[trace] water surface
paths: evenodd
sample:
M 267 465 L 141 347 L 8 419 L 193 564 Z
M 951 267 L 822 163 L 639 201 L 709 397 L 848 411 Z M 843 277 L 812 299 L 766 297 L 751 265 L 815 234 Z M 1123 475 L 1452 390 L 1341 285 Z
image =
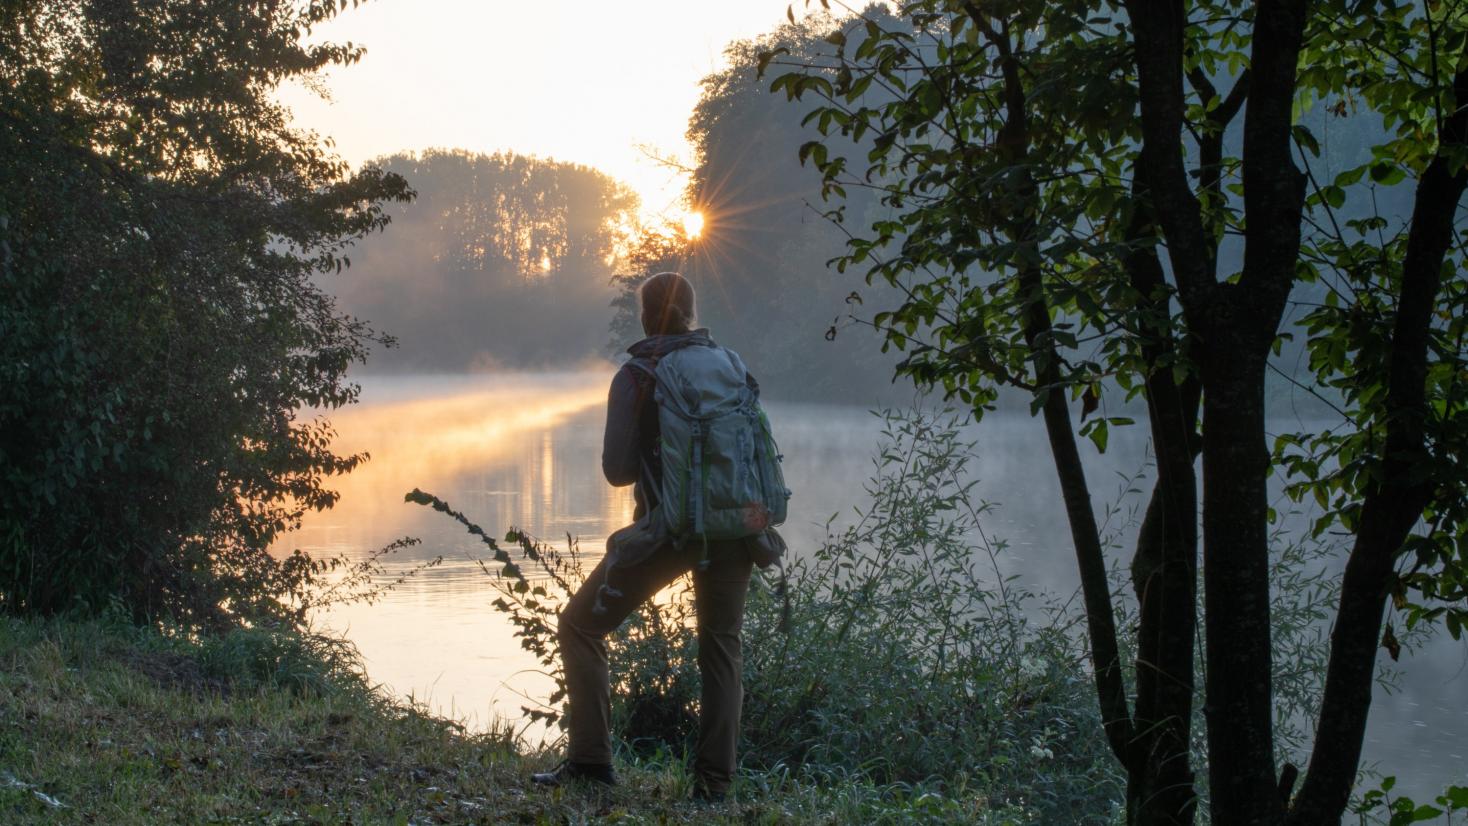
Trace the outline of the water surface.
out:
M 512 525 L 564 547 L 567 533 L 576 538 L 589 566 L 602 551 L 607 534 L 631 520 L 631 489 L 607 486 L 599 469 L 608 371 L 542 375 L 365 380 L 362 404 L 334 415 L 341 451 L 370 451 L 372 460 L 337 484 L 343 498 L 334 510 L 314 515 L 281 546 L 356 559 L 402 536 L 420 537 L 422 544 L 395 555 L 387 565 L 395 573 L 442 554 L 445 562 L 403 583 L 374 604 L 337 607 L 316 617 L 319 624 L 346 634 L 362 651 L 370 677 L 400 696 L 421 700 L 438 712 L 481 728 L 497 717 L 519 719 L 526 697 L 545 698 L 551 684 L 512 636 L 510 625 L 489 606 L 496 594 L 477 562 L 487 550 L 450 518 L 402 500 L 415 486 L 441 496 L 497 537 Z M 1050 455 L 1039 420 L 1021 414 L 995 414 L 967 434 L 974 442 L 978 497 L 998 504 L 985 518 L 984 533 L 1005 543 L 1004 568 L 1034 586 L 1065 596 L 1075 589 L 1074 559 Z M 1449 783 L 1466 783 L 1463 736 L 1468 733 L 1468 683 L 1463 646 L 1442 635 L 1417 654 L 1403 654 L 1401 691 L 1378 691 L 1368 732 L 1366 760 L 1399 777 L 1398 789 L 1424 800 Z M 865 409 L 836 405 L 792 405 L 766 400 L 786 462 L 787 483 L 796 492 L 784 532 L 796 554 L 818 546 L 833 514 L 841 521 L 860 503 L 880 439 L 881 421 Z M 1129 511 L 1141 505 L 1137 495 L 1124 495 L 1147 464 L 1145 433 L 1138 427 L 1115 431 L 1104 457 L 1083 444 L 1093 496 L 1127 548 Z

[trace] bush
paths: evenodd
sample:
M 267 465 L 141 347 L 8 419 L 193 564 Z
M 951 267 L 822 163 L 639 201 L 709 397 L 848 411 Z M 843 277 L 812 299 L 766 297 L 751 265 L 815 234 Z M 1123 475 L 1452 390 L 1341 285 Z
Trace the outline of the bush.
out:
M 403 179 L 371 169 L 353 173 L 311 133 L 294 131 L 270 92 L 283 79 L 356 60 L 357 47 L 303 44 L 304 33 L 345 5 L 166 0 L 142 5 L 98 0 L 20 1 L 0 15 L 0 612 L 35 615 L 124 607 L 133 618 L 218 628 L 258 621 L 299 622 L 308 586 L 333 565 L 296 554 L 279 561 L 266 548 L 308 512 L 336 501 L 323 482 L 366 458 L 333 454 L 326 421 L 299 419 L 299 409 L 328 410 L 357 398 L 345 372 L 379 336 L 341 312 L 315 279 L 344 267 L 343 248 L 386 223 L 379 204 L 411 195 Z
M 920 414 L 886 416 L 882 447 L 867 491 L 871 501 L 852 526 L 828 525 L 828 539 L 814 556 L 790 561 L 784 587 L 756 579 L 746 614 L 743 764 L 764 776 L 790 771 L 800 777 L 876 784 L 911 798 L 929 792 L 983 796 L 991 806 L 1049 822 L 1110 823 L 1123 796 L 1122 777 L 1104 742 L 1075 618 L 998 572 L 1001 547 L 986 540 L 979 522 L 987 506 L 977 502 L 965 468 L 972 446 L 960 442 L 957 420 Z M 699 694 L 691 581 L 685 577 L 657 607 L 637 612 L 608 642 L 612 667 L 614 732 L 629 757 L 691 752 Z M 502 592 L 494 607 L 509 614 L 524 644 L 560 680 L 555 648 L 556 608 L 585 578 L 574 541 L 563 554 L 512 530 L 515 557 L 436 497 L 416 491 L 408 497 L 458 518 L 493 548 L 498 569 L 484 565 Z M 560 722 L 560 689 L 531 718 Z
M 260 628 L 243 628 L 200 639 L 195 655 L 205 675 L 235 688 L 248 689 L 265 688 L 280 689 L 302 696 L 316 697 L 329 696 L 347 689 L 365 690 L 359 654 L 351 644 L 340 638 L 291 630 Z

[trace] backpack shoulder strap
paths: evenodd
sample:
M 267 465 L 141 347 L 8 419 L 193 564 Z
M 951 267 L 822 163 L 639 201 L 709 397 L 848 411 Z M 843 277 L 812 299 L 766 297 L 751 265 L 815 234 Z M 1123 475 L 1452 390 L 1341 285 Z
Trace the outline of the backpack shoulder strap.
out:
M 659 501 L 661 494 L 656 475 L 648 463 L 646 456 L 638 451 L 641 481 L 644 487 L 645 496 L 652 497 L 648 503 L 650 513 L 662 504 Z M 646 388 L 655 389 L 658 385 L 656 367 L 658 359 L 644 356 L 638 356 L 630 359 L 623 365 L 631 370 L 634 375 L 644 380 Z M 649 391 L 648 402 L 656 404 L 653 400 L 653 396 Z
M 630 359 L 626 364 L 627 367 L 651 380 L 656 381 L 656 371 L 657 359 L 643 356 L 638 356 Z

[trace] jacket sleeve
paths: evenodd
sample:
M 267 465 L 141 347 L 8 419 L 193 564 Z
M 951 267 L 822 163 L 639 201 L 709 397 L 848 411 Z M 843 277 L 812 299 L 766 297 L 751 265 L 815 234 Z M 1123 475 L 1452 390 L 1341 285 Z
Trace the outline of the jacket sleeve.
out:
M 613 379 L 609 393 L 602 459 L 602 468 L 607 481 L 614 486 L 626 486 L 634 483 L 639 477 L 640 413 L 641 387 L 634 374 L 634 369 L 624 366 Z

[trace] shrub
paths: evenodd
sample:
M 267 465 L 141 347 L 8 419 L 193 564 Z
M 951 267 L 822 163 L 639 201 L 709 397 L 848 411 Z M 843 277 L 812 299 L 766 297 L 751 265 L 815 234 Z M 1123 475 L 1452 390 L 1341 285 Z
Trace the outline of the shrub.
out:
M 1050 821 L 1109 823 L 1123 794 L 1119 771 L 1105 748 L 1074 617 L 998 572 L 1002 546 L 987 540 L 979 524 L 987 506 L 976 501 L 966 465 L 973 448 L 959 439 L 959 422 L 949 416 L 886 414 L 883 445 L 867 490 L 870 502 L 851 526 L 828 525 L 828 539 L 814 555 L 790 560 L 783 584 L 755 579 L 746 615 L 743 764 L 762 773 L 794 772 L 805 778 L 855 780 L 891 788 L 981 795 L 993 804 Z M 699 695 L 691 580 L 685 577 L 652 607 L 634 614 L 608 641 L 612 669 L 614 731 L 624 751 L 633 758 L 691 751 Z M 509 614 L 524 647 L 534 652 L 560 686 L 543 707 L 527 709 L 534 720 L 559 722 L 563 685 L 554 646 L 557 608 L 584 580 L 585 569 L 574 540 L 563 553 L 512 530 L 513 555 L 440 499 L 416 490 L 408 498 L 452 515 L 492 547 L 496 568 L 484 563 L 501 594 L 494 607 Z

